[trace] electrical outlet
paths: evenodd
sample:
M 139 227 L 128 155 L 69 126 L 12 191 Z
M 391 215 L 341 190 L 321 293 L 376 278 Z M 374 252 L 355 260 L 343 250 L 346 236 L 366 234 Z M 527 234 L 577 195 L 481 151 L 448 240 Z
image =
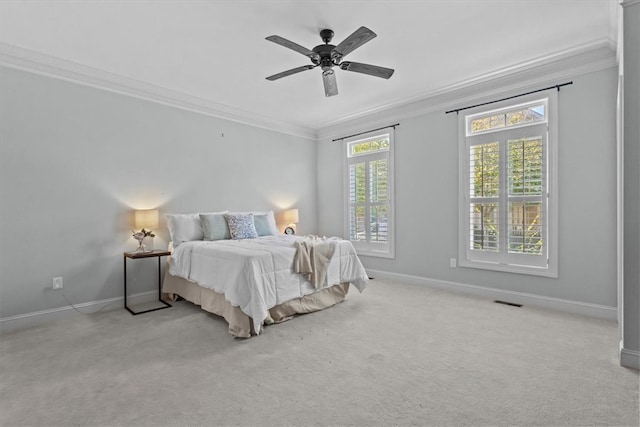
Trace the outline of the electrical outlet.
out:
M 450 268 L 456 268 L 457 266 L 457 259 L 455 258 L 451 258 L 450 261 Z
M 63 278 L 61 277 L 55 277 L 53 278 L 52 279 L 52 289 L 62 289 L 63 287 Z

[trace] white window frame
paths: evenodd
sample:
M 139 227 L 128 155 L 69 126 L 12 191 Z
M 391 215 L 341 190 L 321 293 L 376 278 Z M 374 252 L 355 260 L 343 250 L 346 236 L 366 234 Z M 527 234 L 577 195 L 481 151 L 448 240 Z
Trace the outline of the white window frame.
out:
M 349 166 L 353 163 L 360 163 L 364 158 L 367 162 L 387 158 L 388 217 L 387 228 L 387 243 L 369 242 L 369 232 L 371 224 L 369 214 L 370 200 L 366 201 L 366 223 L 365 228 L 367 237 L 367 241 L 359 241 L 351 240 L 354 247 L 359 255 L 386 258 L 395 258 L 395 252 L 395 206 L 394 173 L 394 153 L 395 143 L 393 127 L 387 128 L 363 134 L 343 140 L 343 197 L 344 239 L 350 240 L 350 209 L 349 189 L 350 183 Z M 389 142 L 389 150 L 358 154 L 350 156 L 350 146 L 367 141 L 375 140 L 388 135 Z M 365 172 L 367 189 L 369 185 L 369 174 Z
M 558 133 L 557 90 L 553 89 L 467 110 L 459 114 L 459 174 L 459 192 L 458 258 L 460 267 L 476 268 L 505 272 L 553 277 L 558 277 L 558 225 L 557 138 Z M 470 249 L 470 205 L 469 187 L 470 177 L 469 158 L 470 146 L 475 145 L 484 138 L 495 140 L 506 140 L 510 137 L 525 136 L 535 133 L 540 134 L 540 126 L 546 127 L 546 138 L 543 137 L 543 173 L 545 177 L 543 192 L 543 209 L 545 216 L 543 222 L 543 240 L 544 244 L 543 255 L 537 256 L 509 253 L 506 249 L 506 236 L 500 233 L 500 253 L 474 251 Z M 471 116 L 498 113 L 502 110 L 511 110 L 519 106 L 542 100 L 546 101 L 546 123 L 524 124 L 467 135 L 467 118 Z M 508 198 L 504 190 L 507 186 L 507 174 L 503 172 L 507 162 L 503 159 L 501 166 L 500 203 L 508 203 Z M 501 144 L 500 158 L 505 159 L 506 144 Z M 503 134 L 498 138 L 494 135 Z

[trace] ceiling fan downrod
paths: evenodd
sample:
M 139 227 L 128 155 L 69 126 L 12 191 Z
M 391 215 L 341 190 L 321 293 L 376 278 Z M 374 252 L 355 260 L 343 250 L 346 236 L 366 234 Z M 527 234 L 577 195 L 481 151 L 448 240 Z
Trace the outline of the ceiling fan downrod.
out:
M 329 44 L 334 35 L 334 31 L 330 29 L 324 29 L 320 31 L 320 37 L 325 44 L 316 46 L 311 50 L 318 55 L 317 59 L 312 57 L 312 61 L 315 65 L 319 65 L 325 72 L 334 66 L 339 64 L 340 56 L 335 55 L 335 45 Z

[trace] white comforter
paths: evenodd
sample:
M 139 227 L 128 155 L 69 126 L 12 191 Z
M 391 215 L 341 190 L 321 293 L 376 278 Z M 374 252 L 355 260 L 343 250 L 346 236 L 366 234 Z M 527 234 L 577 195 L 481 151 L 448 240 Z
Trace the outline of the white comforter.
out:
M 293 272 L 293 261 L 295 253 L 294 243 L 303 237 L 279 235 L 242 240 L 195 241 L 183 243 L 173 250 L 170 266 L 170 274 L 181 277 L 223 294 L 232 305 L 237 306 L 253 319 L 255 332 L 259 333 L 270 307 L 317 291 L 303 276 Z M 368 281 L 368 277 L 350 241 L 336 239 L 336 247 L 327 270 L 328 285 L 350 282 L 362 293 Z

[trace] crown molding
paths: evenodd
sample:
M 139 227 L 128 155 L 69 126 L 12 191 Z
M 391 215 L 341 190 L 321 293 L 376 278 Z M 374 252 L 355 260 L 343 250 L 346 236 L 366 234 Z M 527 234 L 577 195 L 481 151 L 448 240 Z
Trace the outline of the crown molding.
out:
M 173 107 L 206 115 L 296 136 L 316 141 L 316 133 L 314 129 L 278 121 L 268 117 L 250 113 L 241 109 L 172 90 L 66 60 L 5 43 L 0 42 L 0 65 L 71 82 Z
M 484 97 L 500 96 L 517 90 L 522 91 L 536 85 L 554 83 L 559 79 L 563 79 L 616 66 L 615 41 L 607 38 L 598 40 L 481 75 L 432 91 L 419 94 L 413 97 L 397 100 L 375 108 L 361 111 L 327 123 L 318 129 L 314 129 L 276 120 L 243 110 L 94 68 L 12 45 L 0 42 L 0 65 L 117 93 L 185 110 L 316 141 L 337 138 L 349 132 L 358 132 L 367 127 L 378 125 L 382 122 L 397 121 L 437 111 L 460 107 L 465 104 L 479 102 Z M 632 4 L 640 3 L 640 0 L 632 0 Z
M 379 126 L 383 122 L 394 122 L 438 111 L 444 111 L 484 101 L 490 98 L 512 95 L 517 92 L 537 89 L 541 85 L 550 85 L 563 82 L 560 80 L 609 68 L 615 67 L 617 62 L 614 42 L 608 38 L 598 40 L 569 49 L 527 61 L 489 73 L 471 78 L 437 90 L 420 94 L 412 98 L 400 100 L 381 106 L 354 114 L 326 124 L 318 130 L 318 141 L 325 141 L 340 137 L 345 134 L 358 132 L 369 127 Z

